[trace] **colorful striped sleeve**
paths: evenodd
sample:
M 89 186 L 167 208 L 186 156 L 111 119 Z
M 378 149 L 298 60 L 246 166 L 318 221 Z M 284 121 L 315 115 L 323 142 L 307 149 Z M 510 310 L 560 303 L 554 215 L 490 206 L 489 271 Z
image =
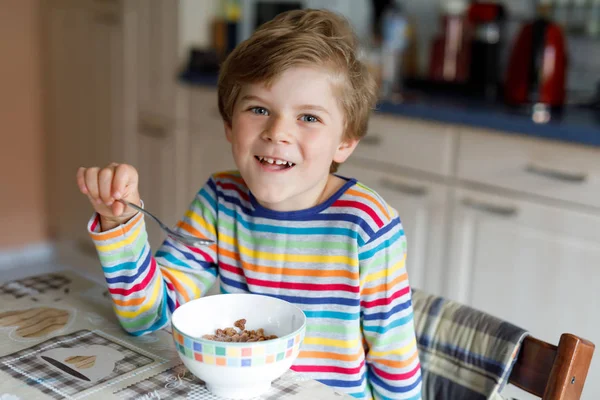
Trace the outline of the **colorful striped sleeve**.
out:
M 132 335 L 142 335 L 162 328 L 169 323 L 171 313 L 181 304 L 201 296 L 209 290 L 216 280 L 217 272 L 217 257 L 216 244 L 198 249 L 188 247 L 167 238 L 153 257 L 148 241 L 143 214 L 139 213 L 128 222 L 111 230 L 100 232 L 99 216 L 95 215 L 88 224 L 88 231 L 95 244 L 113 302 L 115 312 L 123 328 Z M 195 197 L 182 219 L 178 223 L 176 230 L 216 241 L 216 186 L 211 178 Z
M 369 382 L 374 398 L 378 400 L 421 399 L 421 373 L 414 326 L 411 292 L 405 267 L 406 253 L 406 238 L 398 215 L 393 215 L 380 229 L 374 233 L 367 243 L 361 247 L 359 255 L 360 269 L 362 326 L 366 349 Z

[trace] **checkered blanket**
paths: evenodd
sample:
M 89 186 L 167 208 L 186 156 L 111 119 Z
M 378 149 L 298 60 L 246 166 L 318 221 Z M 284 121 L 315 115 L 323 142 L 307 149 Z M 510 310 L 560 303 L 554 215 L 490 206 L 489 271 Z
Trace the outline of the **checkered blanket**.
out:
M 477 400 L 502 399 L 499 393 L 507 382 L 508 378 L 521 343 L 528 332 L 520 328 L 477 310 L 440 297 L 429 295 L 418 290 L 413 290 L 413 301 L 415 324 L 423 376 L 423 399 Z

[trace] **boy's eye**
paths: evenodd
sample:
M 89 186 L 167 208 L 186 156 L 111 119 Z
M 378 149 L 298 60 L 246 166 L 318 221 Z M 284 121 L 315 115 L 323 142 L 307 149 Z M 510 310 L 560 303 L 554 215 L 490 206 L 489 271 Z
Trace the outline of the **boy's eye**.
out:
M 303 115 L 301 118 L 302 121 L 312 123 L 319 122 L 319 119 L 316 117 L 312 115 Z
M 250 111 L 258 115 L 268 115 L 268 111 L 266 108 L 262 107 L 254 107 L 250 108 Z

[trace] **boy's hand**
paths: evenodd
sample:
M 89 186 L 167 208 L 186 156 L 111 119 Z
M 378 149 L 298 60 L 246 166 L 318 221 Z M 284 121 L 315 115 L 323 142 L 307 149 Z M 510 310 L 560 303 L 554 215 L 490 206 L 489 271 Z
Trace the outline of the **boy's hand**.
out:
M 109 230 L 126 222 L 135 215 L 137 211 L 115 200 L 121 199 L 128 201 L 137 205 L 141 205 L 138 187 L 138 174 L 136 169 L 132 165 L 112 163 L 103 168 L 95 167 L 86 168 L 82 167 L 78 169 L 76 177 L 78 186 L 81 192 L 87 196 L 95 210 L 101 216 L 101 227 L 103 231 Z

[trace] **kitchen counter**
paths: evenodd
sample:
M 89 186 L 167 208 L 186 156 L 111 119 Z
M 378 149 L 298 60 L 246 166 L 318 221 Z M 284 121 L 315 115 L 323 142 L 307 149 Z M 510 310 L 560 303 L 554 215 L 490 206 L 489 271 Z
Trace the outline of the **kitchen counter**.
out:
M 600 110 L 577 107 L 568 107 L 559 115 L 552 114 L 551 120 L 546 123 L 535 123 L 531 116 L 522 111 L 499 104 L 494 104 L 468 99 L 459 99 L 446 96 L 431 96 L 416 92 L 411 92 L 405 101 L 396 103 L 382 101 L 377 108 L 377 113 L 391 114 L 411 118 L 416 118 L 445 123 L 457 124 L 473 128 L 480 128 L 567 142 L 600 147 Z M 209 87 L 216 87 L 217 77 L 213 75 L 193 75 L 184 73 L 179 78 L 182 83 L 190 85 Z

